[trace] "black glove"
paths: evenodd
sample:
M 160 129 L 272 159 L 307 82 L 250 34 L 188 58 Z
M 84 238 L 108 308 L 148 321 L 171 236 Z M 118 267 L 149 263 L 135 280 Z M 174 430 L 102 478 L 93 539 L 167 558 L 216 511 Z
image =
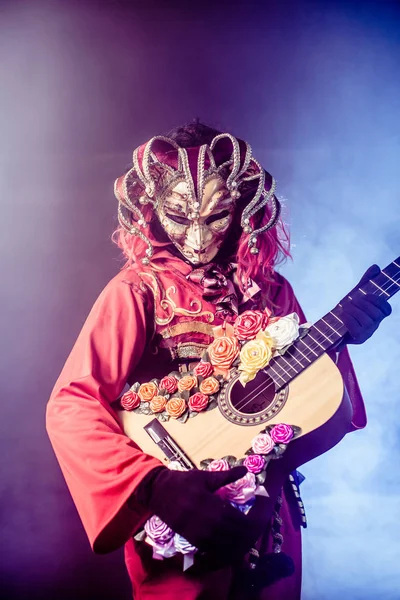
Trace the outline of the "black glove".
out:
M 215 493 L 218 489 L 243 477 L 247 471 L 245 467 L 236 467 L 226 471 L 215 472 L 196 470 L 182 472 L 170 470 L 164 467 L 158 467 L 150 472 L 143 480 L 134 494 L 139 503 L 149 509 L 169 526 L 201 551 L 216 555 L 226 563 L 242 558 L 262 534 L 270 519 L 266 509 L 266 498 L 257 496 L 255 504 L 246 516 Z
M 385 297 L 372 294 L 373 293 L 362 294 L 358 289 L 381 272 L 377 265 L 373 265 L 365 273 L 356 287 L 340 302 L 339 309 L 335 311 L 337 315 L 343 322 L 346 327 L 347 332 L 339 346 L 341 348 L 346 344 L 362 344 L 374 333 L 383 319 L 391 314 L 392 309 Z

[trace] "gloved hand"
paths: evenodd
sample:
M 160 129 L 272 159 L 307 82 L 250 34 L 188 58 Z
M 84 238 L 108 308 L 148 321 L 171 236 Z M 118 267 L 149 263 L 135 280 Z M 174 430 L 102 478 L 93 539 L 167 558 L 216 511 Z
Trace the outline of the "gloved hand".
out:
M 150 472 L 142 481 L 135 493 L 136 498 L 140 503 L 201 551 L 213 554 L 227 564 L 243 557 L 246 553 L 263 533 L 270 519 L 266 509 L 267 498 L 257 495 L 255 504 L 246 516 L 215 493 L 218 489 L 243 477 L 247 472 L 246 467 L 236 467 L 226 471 L 218 471 L 214 472 L 197 470 L 187 471 L 174 471 L 164 467 L 158 467 Z
M 374 333 L 383 319 L 391 314 L 392 309 L 385 296 L 379 296 L 371 293 L 363 294 L 357 289 L 380 273 L 380 268 L 376 265 L 372 265 L 365 273 L 358 284 L 350 293 L 351 299 L 347 296 L 340 301 L 339 308 L 334 311 L 342 321 L 346 327 L 347 331 L 342 341 L 336 349 L 340 349 L 346 344 L 362 344 Z

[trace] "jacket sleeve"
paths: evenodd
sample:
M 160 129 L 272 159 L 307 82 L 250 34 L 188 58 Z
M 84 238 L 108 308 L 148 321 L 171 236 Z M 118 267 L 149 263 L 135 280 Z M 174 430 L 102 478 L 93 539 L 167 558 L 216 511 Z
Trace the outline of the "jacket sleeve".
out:
M 144 476 L 151 470 L 161 464 L 158 460 L 144 453 L 123 432 L 110 405 L 117 399 L 123 389 L 129 375 L 141 357 L 146 341 L 146 319 L 144 298 L 120 274 L 111 281 L 99 296 L 88 317 L 54 388 L 47 407 L 46 420 L 47 431 L 68 486 L 94 551 L 98 553 L 111 552 L 125 543 L 150 515 L 130 497 Z
M 353 413 L 351 424 L 351 431 L 363 428 L 367 425 L 367 420 L 364 402 L 358 383 L 352 362 L 347 347 L 346 347 L 338 353 L 334 351 L 328 353 L 336 364 L 340 371 L 352 405 Z M 276 274 L 277 285 L 275 293 L 272 299 L 275 305 L 274 312 L 279 316 L 283 316 L 295 312 L 299 315 L 301 324 L 306 322 L 306 318 L 289 282 L 280 274 Z

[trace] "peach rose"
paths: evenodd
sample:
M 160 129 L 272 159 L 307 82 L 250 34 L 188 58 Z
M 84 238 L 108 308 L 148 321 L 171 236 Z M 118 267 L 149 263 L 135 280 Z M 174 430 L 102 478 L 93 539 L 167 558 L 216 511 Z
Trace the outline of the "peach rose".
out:
M 153 382 L 149 382 L 147 383 L 141 384 L 137 393 L 142 401 L 147 402 L 148 402 L 157 394 L 158 390 L 156 384 Z
M 193 387 L 197 386 L 197 379 L 195 376 L 189 375 L 184 375 L 178 382 L 178 389 L 180 392 L 187 391 L 191 390 Z
M 175 418 L 179 418 L 185 411 L 187 406 L 186 402 L 183 398 L 177 397 L 173 397 L 167 402 L 165 407 L 166 411 L 170 417 Z
M 163 411 L 166 405 L 167 399 L 163 396 L 158 395 L 154 396 L 150 402 L 150 410 L 154 413 L 158 413 Z
M 217 379 L 213 377 L 209 377 L 205 379 L 204 379 L 200 385 L 200 392 L 207 395 L 211 395 L 215 393 L 219 390 L 220 386 L 220 385 Z
M 228 369 L 233 363 L 239 352 L 239 342 L 234 336 L 223 336 L 215 339 L 209 347 L 208 352 L 210 358 L 210 362 L 216 367 L 223 369 Z

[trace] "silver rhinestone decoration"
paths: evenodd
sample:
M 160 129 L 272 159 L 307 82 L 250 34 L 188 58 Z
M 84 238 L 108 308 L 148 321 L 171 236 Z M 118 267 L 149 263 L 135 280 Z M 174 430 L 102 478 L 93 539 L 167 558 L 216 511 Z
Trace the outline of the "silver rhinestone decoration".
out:
M 244 161 L 243 165 L 238 174 L 238 179 L 242 177 L 242 176 L 247 170 L 249 166 L 252 156 L 252 149 L 250 145 L 246 142 L 245 141 L 246 148 L 246 152 Z
M 232 135 L 227 133 L 222 133 L 224 134 L 217 135 L 212 141 L 210 146 L 211 150 L 214 150 L 216 144 L 220 139 L 227 138 L 231 141 L 233 148 L 233 157 L 232 155 L 233 163 L 231 172 L 229 175 L 226 182 L 227 188 L 230 190 L 232 184 L 235 180 L 238 173 L 240 169 L 240 148 L 238 140 Z
M 275 196 L 276 184 L 274 178 L 269 190 L 265 190 L 265 172 L 261 165 L 252 156 L 252 149 L 246 142 L 246 154 L 241 162 L 240 147 L 238 140 L 230 134 L 224 133 L 216 136 L 209 145 L 200 146 L 197 167 L 197 190 L 195 190 L 186 149 L 179 147 L 174 140 L 161 136 L 155 136 L 145 146 L 141 168 L 138 155 L 139 147 L 133 151 L 133 167 L 124 177 L 122 184 L 122 194 L 115 185 L 115 195 L 119 203 L 118 210 L 118 219 L 122 227 L 133 235 L 138 235 L 147 245 L 146 256 L 143 260 L 146 265 L 153 254 L 153 248 L 149 239 L 139 228 L 146 227 L 147 223 L 138 205 L 152 204 L 153 208 L 164 195 L 164 191 L 171 188 L 172 182 L 177 179 L 185 181 L 189 188 L 192 213 L 194 219 L 199 217 L 199 209 L 205 183 L 207 177 L 217 175 L 223 168 L 230 167 L 231 171 L 225 183 L 234 201 L 238 200 L 241 195 L 239 189 L 241 183 L 258 179 L 258 186 L 255 195 L 244 209 L 242 215 L 241 224 L 245 233 L 251 234 L 248 242 L 252 255 L 259 252 L 256 246 L 258 236 L 276 225 L 280 214 L 280 204 Z M 178 161 L 177 168 L 166 165 L 159 160 L 152 149 L 153 143 L 158 140 L 164 141 L 178 152 Z M 232 145 L 232 153 L 230 158 L 217 168 L 213 152 L 218 141 L 224 138 L 228 138 Z M 168 183 L 157 197 L 152 200 L 155 195 L 156 183 L 151 174 L 151 164 L 161 165 L 169 175 Z M 271 216 L 267 224 L 254 231 L 250 224 L 250 219 L 269 202 L 271 202 Z M 131 192 L 139 182 L 145 191 L 145 195 L 138 197 Z M 123 208 L 130 213 L 133 223 L 123 215 Z M 205 160 L 207 156 L 211 166 L 205 171 Z
M 202 198 L 204 185 L 205 171 L 205 158 L 208 146 L 205 144 L 200 147 L 198 156 L 197 169 L 197 197 L 199 201 Z M 195 205 L 194 206 L 198 203 L 195 203 Z

